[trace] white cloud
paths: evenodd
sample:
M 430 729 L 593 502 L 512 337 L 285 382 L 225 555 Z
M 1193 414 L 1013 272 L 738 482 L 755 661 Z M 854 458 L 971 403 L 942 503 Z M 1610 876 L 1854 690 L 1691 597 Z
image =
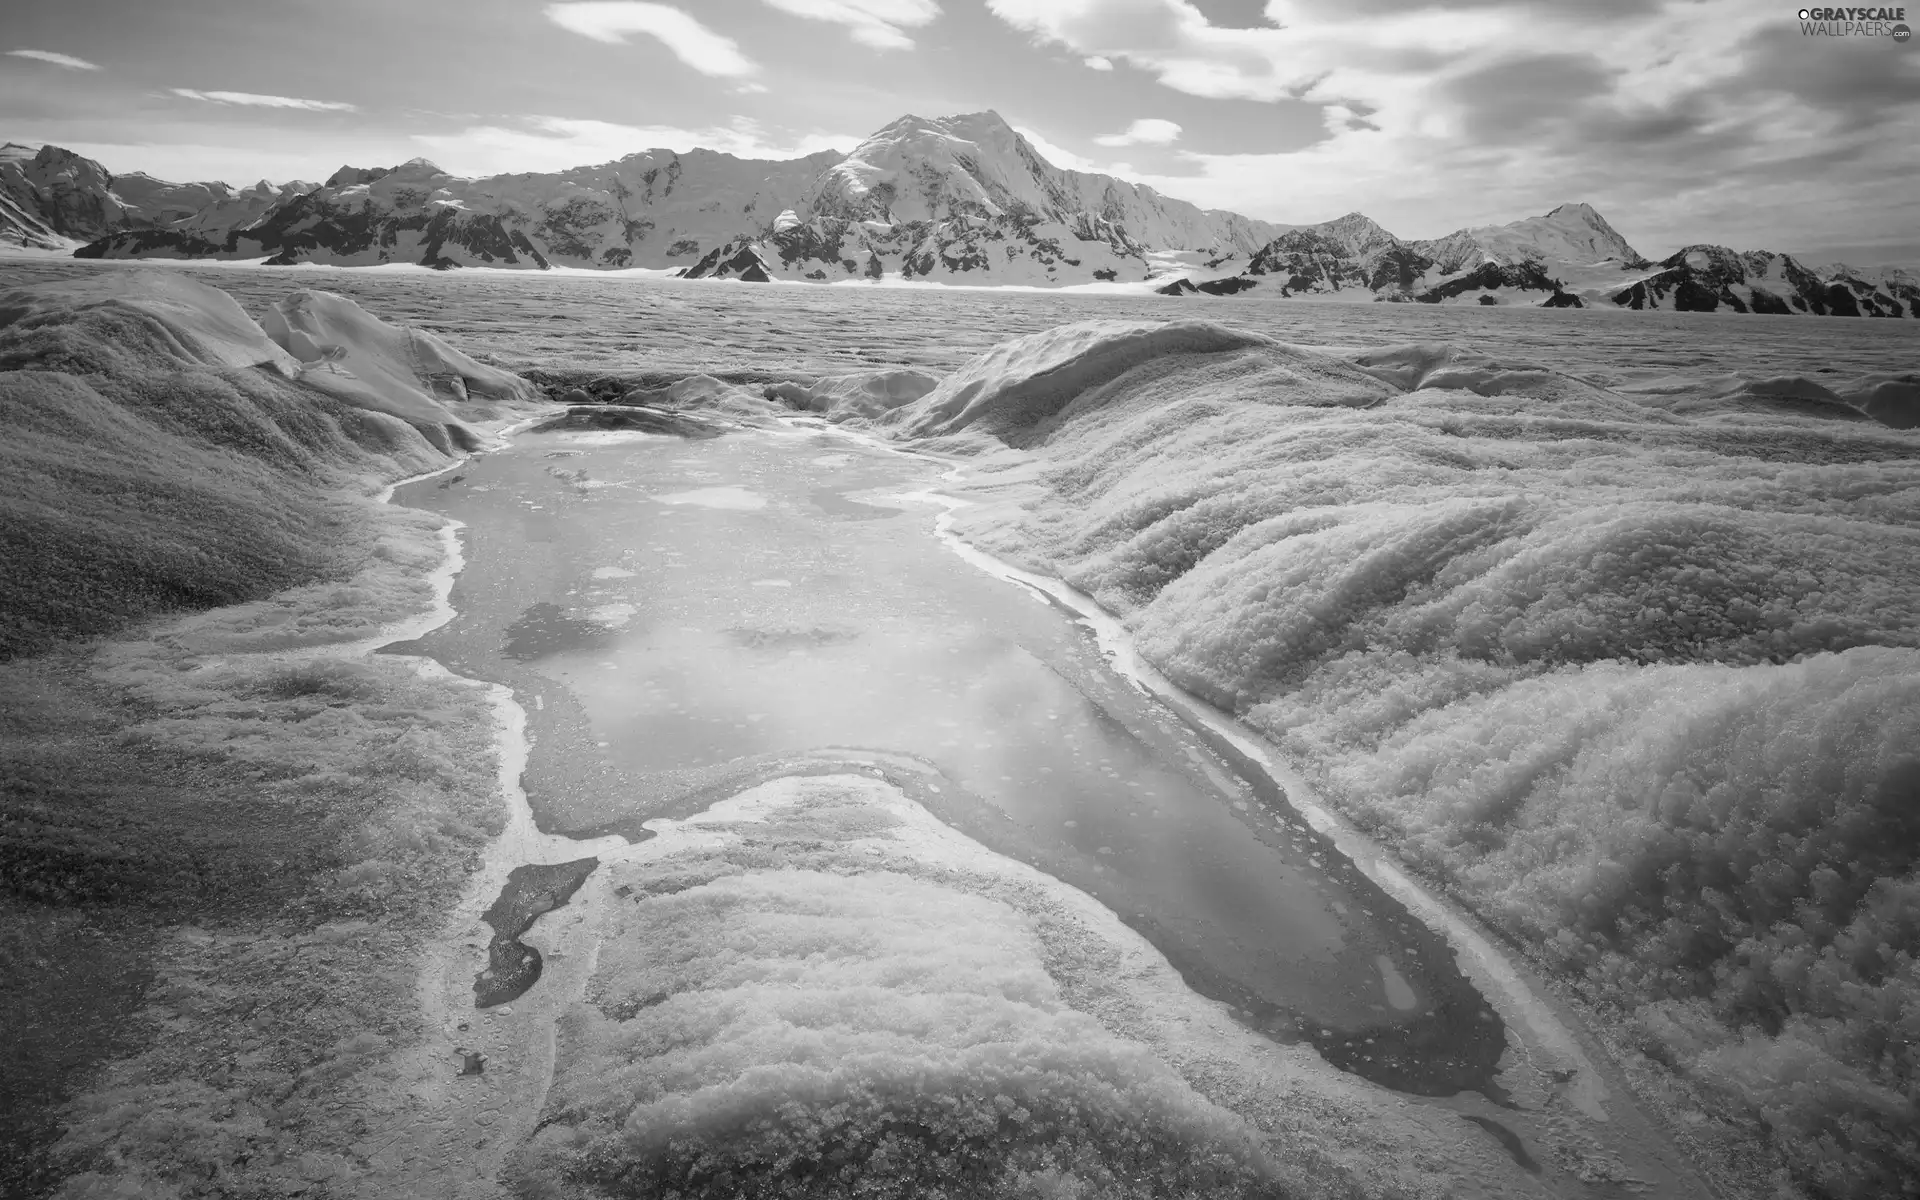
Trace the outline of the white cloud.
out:
M 1265 11 L 1278 27 L 1216 28 L 1188 0 L 986 0 L 989 11 L 1039 45 L 1131 67 L 1173 90 L 1203 96 L 1319 105 L 1323 129 L 1313 144 L 1278 154 L 1187 154 L 1198 176 L 1138 178 L 1175 196 L 1280 222 L 1318 221 L 1359 208 L 1404 237 L 1438 236 L 1458 227 L 1511 220 L 1572 197 L 1592 201 L 1644 252 L 1704 238 L 1748 247 L 1793 241 L 1807 211 L 1844 203 L 1855 227 L 1880 235 L 1912 223 L 1884 193 L 1915 182 L 1910 150 L 1920 119 L 1911 78 L 1878 57 L 1808 44 L 1787 13 L 1746 0 L 1701 0 L 1681 5 L 1491 3 L 1450 10 L 1412 4 L 1384 18 L 1378 7 L 1335 0 L 1269 0 Z
M 1137 119 L 1122 133 L 1099 136 L 1094 139 L 1097 144 L 1112 147 L 1121 147 L 1138 144 L 1165 145 L 1177 140 L 1182 130 L 1181 126 L 1171 121 L 1155 118 Z
M 477 176 L 526 171 L 554 171 L 605 162 L 659 147 L 682 152 L 698 147 L 752 159 L 794 159 L 829 148 L 845 152 L 860 141 L 858 137 L 824 134 L 777 136 L 749 118 L 737 117 L 725 125 L 700 128 L 625 125 L 597 120 L 536 116 L 517 126 L 479 125 L 448 135 L 415 135 L 412 141 L 427 148 L 433 161 L 456 175 Z
M 759 66 L 743 55 L 734 41 L 711 30 L 686 13 L 670 5 L 629 0 L 583 0 L 579 2 L 551 4 L 544 10 L 549 20 L 565 29 L 603 43 L 625 44 L 627 34 L 644 34 L 659 40 L 686 65 L 708 76 L 739 77 L 756 73 Z
M 323 101 L 271 95 L 228 91 L 205 91 L 177 87 L 168 89 L 172 94 L 189 99 L 218 104 L 316 111 L 334 111 L 351 112 L 358 111 L 357 106 L 345 102 Z
M 935 0 L 762 0 L 770 7 L 799 17 L 846 25 L 855 41 L 879 49 L 911 49 L 915 45 L 904 29 L 925 26 L 941 15 L 941 8 Z
M 1032 128 L 1015 125 L 1015 130 L 1050 164 L 1064 169 L 1086 173 L 1103 174 L 1134 181 L 1142 178 L 1128 162 L 1103 163 L 1093 160 L 1053 143 Z
M 10 56 L 32 59 L 74 70 L 98 70 L 102 69 L 99 65 L 70 55 L 35 49 L 20 49 L 6 52 Z
M 1114 68 L 1112 61 L 1104 56 L 1088 56 L 1083 61 L 1085 66 L 1096 71 L 1111 72 Z

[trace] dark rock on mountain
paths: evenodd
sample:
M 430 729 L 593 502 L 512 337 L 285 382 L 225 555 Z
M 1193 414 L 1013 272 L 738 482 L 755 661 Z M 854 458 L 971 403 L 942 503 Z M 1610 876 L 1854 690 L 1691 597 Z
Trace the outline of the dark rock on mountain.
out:
M 1765 251 L 1740 252 L 1714 245 L 1690 245 L 1656 265 L 1658 269 L 1609 295 L 1614 304 L 1633 309 L 1667 309 L 1682 311 L 1849 316 L 1920 317 L 1920 283 L 1898 270 L 1863 272 L 1844 266 L 1829 267 L 1824 274 L 1788 256 Z

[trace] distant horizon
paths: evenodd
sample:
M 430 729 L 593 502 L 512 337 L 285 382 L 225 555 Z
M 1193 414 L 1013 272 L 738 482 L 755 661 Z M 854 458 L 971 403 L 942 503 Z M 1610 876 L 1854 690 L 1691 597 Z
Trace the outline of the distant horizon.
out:
M 1852 263 L 1920 264 L 1911 200 L 1920 187 L 1920 43 L 1870 36 L 1806 36 L 1793 8 L 1731 0 L 1543 4 L 1527 0 L 873 0 L 706 0 L 698 5 L 597 0 L 419 0 L 411 5 L 336 0 L 321 13 L 209 0 L 186 9 L 113 0 L 20 0 L 0 46 L 0 126 L 19 140 L 65 146 L 109 166 L 168 179 L 323 179 L 342 163 L 398 163 L 423 155 L 461 177 L 547 171 L 602 162 L 654 147 L 780 159 L 851 146 L 900 113 L 1000 112 L 1056 166 L 1120 177 L 1205 207 L 1277 223 L 1309 224 L 1359 210 L 1402 236 L 1432 237 L 1547 211 L 1566 196 L 1588 201 L 1648 255 L 1700 241 Z
M 1737 245 L 1708 237 L 1691 239 L 1651 253 L 1593 202 L 1566 198 L 1538 211 L 1472 225 L 1455 226 L 1439 232 L 1411 235 L 1375 218 L 1361 209 L 1353 209 L 1314 221 L 1276 220 L 1230 209 L 1209 208 L 1197 201 L 1136 179 L 1110 176 L 1151 190 L 1169 199 L 1194 204 L 1210 211 L 1224 212 L 1289 228 L 1308 228 L 1355 215 L 1372 220 L 1402 242 L 1435 240 L 1460 231 L 1500 227 L 1530 218 L 1548 215 L 1560 207 L 1585 204 L 1615 228 L 1633 248 L 1655 263 L 1690 245 L 1725 245 L 1737 251 L 1764 250 L 1788 255 L 1814 266 L 1843 265 L 1862 269 L 1893 268 L 1920 271 L 1920 251 L 1905 259 L 1868 259 L 1839 256 L 1820 257 L 1814 254 L 1771 246 Z M 478 179 L 530 174 L 552 174 L 613 164 L 630 157 L 662 151 L 683 154 L 699 149 L 740 159 L 745 157 L 708 146 L 653 146 L 630 151 L 612 158 L 538 171 L 497 171 L 475 176 L 450 170 L 425 153 L 392 163 L 346 161 L 320 175 L 276 179 L 261 175 L 241 184 L 230 178 L 176 178 L 137 168 L 125 171 L 79 147 L 47 142 L 34 143 L 0 135 L 0 148 L 16 146 L 36 151 L 47 145 L 99 162 L 115 179 L 137 174 L 169 184 L 220 184 L 237 191 L 264 183 L 277 189 L 296 182 L 325 186 L 325 181 L 342 170 L 397 169 L 411 162 L 423 162 L 455 178 Z M 1083 169 L 1054 163 L 1044 147 L 1044 139 L 1036 138 L 1028 130 L 1014 127 L 1051 165 L 1076 172 Z M 809 157 L 834 148 L 827 147 L 804 154 L 756 160 L 774 162 Z M 897 120 L 921 114 L 903 113 Z M 876 131 L 894 123 L 890 121 L 876 127 Z M 844 156 L 858 145 L 845 151 L 833 150 Z M 971 114 L 942 114 L 946 117 Z M 1853 247 L 1870 251 L 1872 247 Z

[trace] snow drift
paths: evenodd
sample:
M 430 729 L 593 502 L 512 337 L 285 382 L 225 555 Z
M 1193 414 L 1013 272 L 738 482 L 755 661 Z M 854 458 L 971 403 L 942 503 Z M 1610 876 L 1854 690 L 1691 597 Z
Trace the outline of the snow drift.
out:
M 408 325 L 395 326 L 379 320 L 342 295 L 310 289 L 296 292 L 268 309 L 260 328 L 300 366 L 299 377 L 310 386 L 358 406 L 390 413 L 420 426 L 443 426 L 466 449 L 478 442 L 454 411 L 477 401 L 528 402 L 536 399 L 534 386 L 510 372 L 480 364 L 433 335 Z
M 1321 403 L 1367 405 L 1384 399 L 1389 391 L 1345 364 L 1280 344 L 1261 336 L 1202 321 L 1155 323 L 1095 321 L 1063 326 L 1005 343 L 954 372 L 921 400 L 888 413 L 882 421 L 904 437 L 943 437 L 969 432 L 1023 445 L 1042 438 L 1060 421 L 1105 400 L 1101 387 L 1150 362 L 1160 371 L 1177 358 L 1247 352 L 1234 358 L 1236 371 L 1261 371 L 1272 382 L 1304 384 Z
M 346 362 L 360 374 L 315 372 L 266 334 L 227 294 L 175 273 L 143 272 L 31 287 L 0 294 L 0 551 L 10 567 L 0 574 L 0 656 L 28 652 L 66 636 L 106 632 L 148 612 L 212 607 L 347 573 L 354 557 L 374 550 L 360 543 L 362 521 L 348 496 L 439 464 L 471 434 L 448 407 L 429 398 L 376 321 L 337 296 L 322 305 L 328 320 L 311 328 L 353 349 Z M 495 395 L 531 393 L 445 348 L 424 342 L 419 362 L 450 365 Z
M 1908 1035 L 1919 998 L 1920 716 L 1920 438 L 1866 422 L 1842 396 L 1903 396 L 1904 379 L 1878 377 L 1814 393 L 1796 381 L 1765 380 L 1628 395 L 1529 364 L 1434 344 L 1336 355 L 1195 330 L 1084 325 L 1003 344 L 880 425 L 899 436 L 975 435 L 977 504 L 957 513 L 956 530 L 987 549 L 1075 584 L 1124 619 L 1145 659 L 1179 683 L 1231 709 L 1295 754 L 1344 810 L 1616 1010 L 1643 1045 L 1740 1119 L 1764 1116 L 1795 1176 L 1829 1196 L 1882 1196 L 1920 1187 L 1920 1066 Z
M 591 979 L 559 1023 L 553 1080 L 538 1129 L 511 1167 L 521 1195 L 807 1196 L 1025 1196 L 1361 1198 L 1498 1189 L 1533 1195 L 1520 1168 L 1489 1141 L 1463 1141 L 1453 1115 L 1408 1104 L 1234 1022 L 1222 1006 L 1196 996 L 1153 948 L 1089 896 L 948 829 L 891 783 L 861 774 L 781 777 L 723 801 L 690 820 L 650 822 L 655 838 L 590 882 L 607 908 Z

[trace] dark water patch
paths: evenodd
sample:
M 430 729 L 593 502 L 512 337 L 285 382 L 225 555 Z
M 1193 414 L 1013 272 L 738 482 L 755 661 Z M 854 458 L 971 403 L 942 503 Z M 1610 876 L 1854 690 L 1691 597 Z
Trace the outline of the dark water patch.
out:
M 1285 790 L 1250 757 L 1178 704 L 1166 705 L 1250 787 L 1260 807 L 1282 819 L 1287 836 L 1307 845 L 1309 857 L 1325 863 L 1324 873 L 1377 915 L 1376 919 L 1418 956 L 1394 965 L 1412 974 L 1419 993 L 1429 999 L 1426 1009 L 1416 1021 L 1336 1031 L 1309 1025 L 1297 1027 L 1297 1040 L 1308 1040 L 1330 1064 L 1382 1085 L 1413 1094 L 1440 1096 L 1473 1090 L 1502 1105 L 1508 1102 L 1507 1093 L 1494 1080 L 1506 1043 L 1505 1023 L 1487 1000 L 1460 972 L 1452 949 L 1441 935 L 1419 921 L 1340 853 L 1329 838 L 1308 826 L 1289 804 Z M 1157 939 L 1144 928 L 1139 931 L 1171 960 L 1196 991 L 1252 1013 L 1257 1026 L 1286 1034 L 1286 1011 L 1197 965 L 1184 966 L 1175 958 L 1176 940 L 1170 937 Z M 1272 842 L 1275 832 L 1248 822 L 1257 839 Z
M 541 914 L 564 905 L 598 865 L 598 858 L 591 857 L 560 864 L 528 864 L 513 869 L 499 897 L 483 915 L 483 920 L 493 928 L 488 967 L 474 978 L 475 1007 L 486 1008 L 512 1001 L 530 989 L 540 976 L 543 963 L 538 951 L 519 940 Z
M 810 493 L 810 501 L 822 511 L 832 516 L 851 519 L 870 520 L 901 516 L 905 510 L 887 506 L 877 505 L 849 499 L 843 492 L 830 489 L 816 489 Z
M 636 406 L 596 406 L 574 406 L 565 413 L 533 427 L 530 432 L 541 433 L 580 431 L 632 431 L 701 440 L 719 437 L 727 431 L 724 426 L 683 414 Z
M 1243 1024 L 1282 1044 L 1309 1043 L 1330 1065 L 1385 1087 L 1413 1095 L 1448 1096 L 1475 1090 L 1500 1104 L 1507 1095 L 1492 1079 L 1504 1045 L 1504 1024 L 1472 988 L 1451 988 L 1433 995 L 1426 1011 L 1409 1023 L 1384 1022 L 1352 1029 L 1332 1030 L 1257 993 L 1193 949 L 1178 931 L 1166 928 L 1147 914 L 1120 912 L 1121 919 L 1158 949 L 1195 993 L 1229 1005 Z
M 591 650 L 611 645 L 618 637 L 618 632 L 600 623 L 569 615 L 562 606 L 547 601 L 530 605 L 516 621 L 507 627 L 503 657 L 518 661 L 528 661 L 574 650 Z
M 1500 1122 L 1478 1115 L 1462 1114 L 1465 1119 L 1487 1130 L 1507 1151 L 1517 1164 L 1531 1174 L 1539 1175 L 1543 1171 L 1540 1163 L 1531 1156 L 1520 1137 L 1511 1129 Z

